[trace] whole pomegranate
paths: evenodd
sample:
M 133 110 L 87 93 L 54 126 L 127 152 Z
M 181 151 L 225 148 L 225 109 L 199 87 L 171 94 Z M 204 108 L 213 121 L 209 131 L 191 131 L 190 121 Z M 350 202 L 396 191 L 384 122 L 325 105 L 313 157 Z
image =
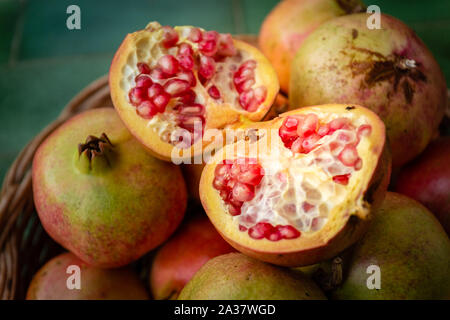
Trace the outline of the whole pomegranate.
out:
M 179 300 L 321 300 L 326 299 L 324 295 L 314 282 L 300 272 L 273 266 L 238 253 L 230 253 L 213 258 L 207 262 L 193 277 L 180 293 Z
M 126 268 L 116 269 L 103 269 L 90 266 L 71 253 L 64 253 L 47 262 L 34 276 L 28 289 L 26 299 L 29 300 L 143 300 L 150 299 L 144 287 L 135 273 Z M 67 269 L 71 266 L 75 266 L 79 268 L 80 283 L 80 288 L 68 288 L 67 284 L 72 272 L 78 271 Z
M 386 148 L 384 124 L 375 113 L 361 106 L 336 104 L 307 107 L 282 114 L 273 120 L 246 124 L 253 135 L 226 146 L 217 152 L 203 170 L 200 182 L 200 196 L 203 206 L 211 221 L 222 236 L 236 249 L 252 257 L 278 265 L 295 267 L 313 264 L 331 258 L 360 239 L 366 230 L 374 209 L 380 204 L 386 191 L 390 173 L 389 153 Z
M 158 251 L 153 262 L 150 274 L 150 286 L 154 299 L 176 299 L 182 289 L 192 277 L 207 261 L 216 256 L 228 253 L 235 251 L 228 243 L 224 241 L 211 224 L 206 216 L 196 216 L 180 227 L 178 232 L 166 243 Z
M 33 161 L 32 174 L 34 200 L 37 211 L 44 228 L 54 240 L 92 266 L 107 267 L 123 266 L 137 259 L 166 240 L 175 230 L 183 218 L 187 200 L 186 187 L 179 167 L 155 158 L 129 133 L 114 110 L 110 108 L 104 108 L 84 112 L 72 118 L 57 129 L 44 141 L 37 151 Z
M 398 177 L 395 190 L 400 193 L 404 194 L 420 202 L 428 208 L 439 220 L 448 234 L 450 235 L 450 137 L 444 137 L 432 142 L 419 157 L 402 169 Z
M 373 221 L 368 231 L 362 240 L 356 244 L 352 251 L 349 261 L 344 261 L 344 280 L 341 286 L 332 292 L 332 297 L 336 299 L 384 299 L 388 300 L 397 299 L 450 299 L 450 240 L 440 224 L 428 210 L 416 201 L 405 196 L 395 193 L 388 193 L 380 209 L 376 211 Z M 369 289 L 367 283 L 371 275 L 370 266 L 379 267 L 379 289 Z
M 308 35 L 324 22 L 333 18 L 343 15 L 362 11 L 365 7 L 362 1 L 356 0 L 287 0 L 280 1 L 264 20 L 259 35 L 259 46 L 261 50 L 270 61 L 274 67 L 279 79 L 281 89 L 288 94 L 289 91 L 289 85 L 291 64 L 296 52 Z
M 393 166 L 398 167 L 411 160 L 423 150 L 437 131 L 447 102 L 445 79 L 439 66 L 426 46 L 409 27 L 397 19 L 387 15 L 381 15 L 381 29 L 371 29 L 367 27 L 368 14 L 354 14 L 333 19 L 323 24 L 308 37 L 298 51 L 292 64 L 289 98 L 291 107 L 300 107 L 328 103 L 356 103 L 371 109 L 376 112 L 385 123 L 392 151 Z
M 278 79 L 273 68 L 267 59 L 257 48 L 242 41 L 233 39 L 230 34 L 220 34 L 214 30 L 209 31 L 190 26 L 162 26 L 156 22 L 152 22 L 144 29 L 127 35 L 115 55 L 110 68 L 109 79 L 112 100 L 119 115 L 132 134 L 146 146 L 156 156 L 165 160 L 175 160 L 181 162 L 197 155 L 201 155 L 206 146 L 213 142 L 203 134 L 209 129 L 220 129 L 245 119 L 260 121 L 270 108 L 279 89 Z

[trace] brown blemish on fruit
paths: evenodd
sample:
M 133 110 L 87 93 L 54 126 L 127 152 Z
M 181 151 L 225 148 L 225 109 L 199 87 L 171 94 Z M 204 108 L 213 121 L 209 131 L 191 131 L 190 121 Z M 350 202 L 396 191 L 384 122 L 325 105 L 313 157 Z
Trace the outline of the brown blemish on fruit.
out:
M 352 38 L 355 39 L 358 37 L 358 31 L 356 29 L 352 29 Z
M 348 106 L 344 109 L 348 110 L 352 110 L 356 108 L 355 106 Z

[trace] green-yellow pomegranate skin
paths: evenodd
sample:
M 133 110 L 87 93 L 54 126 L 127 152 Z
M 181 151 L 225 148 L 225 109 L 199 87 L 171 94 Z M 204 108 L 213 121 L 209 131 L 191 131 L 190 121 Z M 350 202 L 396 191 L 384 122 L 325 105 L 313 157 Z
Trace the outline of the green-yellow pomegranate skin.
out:
M 323 293 L 314 282 L 300 272 L 274 266 L 246 256 L 239 253 L 230 253 L 213 258 L 208 261 L 194 276 L 183 289 L 178 298 L 180 300 L 319 300 L 326 299 Z
M 425 45 L 409 27 L 397 19 L 381 13 L 381 29 L 369 29 L 367 25 L 369 18 L 368 14 L 362 13 L 339 17 L 326 22 L 309 35 L 297 52 L 292 63 L 289 97 L 291 108 L 295 108 L 330 103 L 359 104 L 376 112 L 385 123 L 388 137 L 391 145 L 394 167 L 398 168 L 418 155 L 425 148 L 437 131 L 447 103 L 446 82 L 439 65 Z
M 46 263 L 34 276 L 28 289 L 26 299 L 29 300 L 148 300 L 149 296 L 144 286 L 140 281 L 137 275 L 127 268 L 107 269 L 93 267 L 88 265 L 71 253 L 67 252 L 55 257 Z M 67 283 L 74 285 L 76 277 L 79 277 L 80 288 L 68 288 Z M 79 270 L 69 268 L 79 267 Z
M 34 200 L 37 211 L 44 228 L 54 240 L 89 264 L 100 267 L 118 267 L 128 264 L 162 243 L 172 234 L 180 223 L 184 215 L 187 199 L 186 187 L 179 167 L 155 158 L 129 133 L 114 110 L 110 108 L 103 108 L 84 112 L 70 119 L 49 136 L 38 149 L 33 162 L 32 175 Z M 104 154 L 93 157 L 90 164 L 86 153 L 79 154 L 78 145 L 85 142 L 86 138 L 91 135 L 101 137 L 102 133 L 106 134 L 113 147 L 104 147 Z
M 348 261 L 344 263 L 344 280 L 341 286 L 334 290 L 331 295 L 334 299 L 402 300 L 407 299 L 450 299 L 450 240 L 442 227 L 432 213 L 416 201 L 403 195 L 389 192 L 386 197 L 381 207 L 374 215 L 374 219 L 364 238 L 356 244 Z M 372 265 L 378 266 L 380 270 L 380 289 L 368 289 L 367 280 L 374 272 L 367 273 L 367 268 Z

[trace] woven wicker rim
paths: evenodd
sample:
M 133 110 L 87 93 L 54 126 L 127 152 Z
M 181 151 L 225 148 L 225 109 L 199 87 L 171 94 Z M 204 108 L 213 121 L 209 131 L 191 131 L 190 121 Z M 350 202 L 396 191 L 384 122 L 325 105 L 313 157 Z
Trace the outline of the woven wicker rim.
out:
M 0 195 L 0 300 L 6 300 L 18 298 L 23 300 L 29 282 L 32 276 L 41 264 L 62 250 L 43 230 L 34 208 L 31 181 L 31 166 L 34 155 L 40 144 L 59 126 L 73 116 L 85 110 L 108 106 L 112 107 L 110 96 L 107 76 L 103 76 L 89 85 L 70 101 L 55 121 L 49 125 L 24 147 L 9 169 L 4 179 Z M 238 35 L 239 38 L 252 44 L 256 43 L 255 37 L 250 35 Z M 448 90 L 449 102 L 447 106 L 446 114 L 450 119 L 450 90 Z

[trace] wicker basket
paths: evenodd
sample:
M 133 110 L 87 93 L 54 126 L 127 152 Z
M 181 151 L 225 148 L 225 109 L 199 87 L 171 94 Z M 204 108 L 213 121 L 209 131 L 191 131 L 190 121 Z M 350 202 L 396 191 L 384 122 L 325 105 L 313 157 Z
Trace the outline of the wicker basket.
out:
M 34 155 L 39 145 L 59 126 L 71 117 L 85 110 L 103 107 L 113 107 L 109 94 L 108 79 L 104 76 L 91 84 L 70 101 L 56 120 L 48 126 L 22 150 L 10 168 L 5 177 L 0 196 L 0 300 L 15 299 L 24 299 L 28 285 L 32 277 L 43 264 L 56 255 L 64 250 L 49 237 L 43 229 L 35 211 L 33 200 L 31 180 L 31 166 Z M 249 35 L 240 35 L 236 37 L 256 46 L 256 37 Z M 147 261 L 140 261 L 136 266 L 145 265 Z M 450 111 L 446 115 L 450 118 Z

